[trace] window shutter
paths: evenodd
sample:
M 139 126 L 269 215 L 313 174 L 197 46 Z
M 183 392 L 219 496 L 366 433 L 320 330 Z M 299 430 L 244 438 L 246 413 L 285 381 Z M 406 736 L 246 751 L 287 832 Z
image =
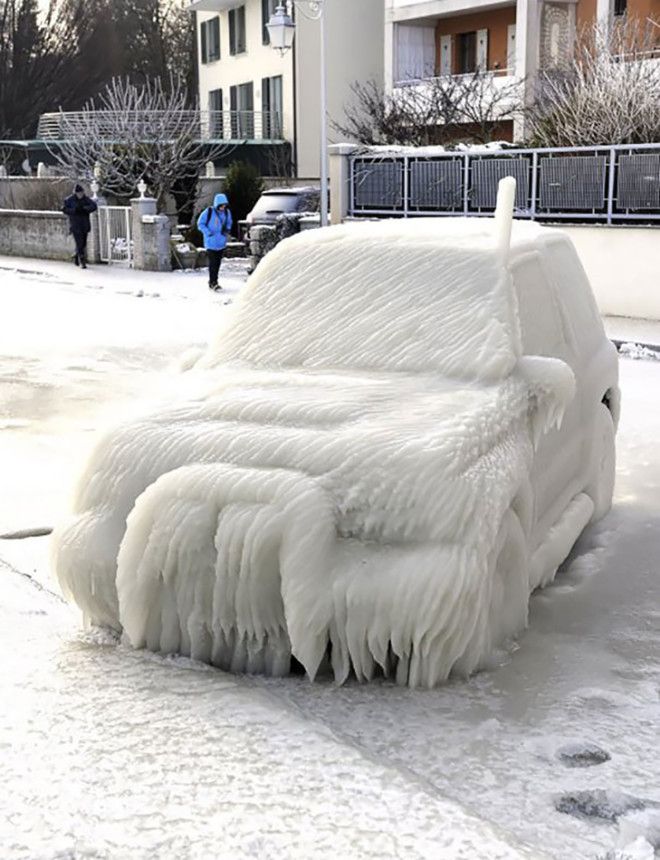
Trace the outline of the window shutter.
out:
M 269 0 L 262 0 L 262 41 L 264 45 L 268 45 L 270 40 L 269 39 L 269 34 L 267 29 L 267 25 L 270 18 L 270 4 Z
M 452 37 L 449 35 L 443 35 L 440 40 L 440 75 L 452 75 Z
M 201 45 L 202 63 L 204 64 L 208 63 L 208 47 L 207 42 L 208 22 L 205 21 L 201 23 L 200 37 L 201 39 Z
M 516 24 L 509 24 L 507 30 L 507 67 L 510 74 L 515 74 L 516 62 Z
M 209 62 L 215 61 L 220 59 L 220 18 L 217 16 L 207 23 L 209 36 L 207 52 L 207 57 Z
M 432 78 L 435 74 L 436 46 L 435 37 L 435 29 L 426 26 L 423 30 L 423 59 L 422 78 Z
M 237 19 L 238 17 L 238 37 L 237 52 L 240 53 L 245 52 L 246 48 L 246 29 L 245 10 L 245 6 L 241 6 L 238 11 Z
M 477 31 L 476 62 L 477 71 L 486 71 L 488 67 L 488 29 L 482 29 Z

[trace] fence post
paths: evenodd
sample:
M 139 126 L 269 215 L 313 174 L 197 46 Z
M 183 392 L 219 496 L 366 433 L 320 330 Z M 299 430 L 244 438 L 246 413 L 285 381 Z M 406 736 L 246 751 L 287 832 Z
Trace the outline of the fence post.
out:
M 331 224 L 340 224 L 352 211 L 352 182 L 351 157 L 359 148 L 355 145 L 342 143 L 329 146 L 330 213 Z
M 607 211 L 607 224 L 611 226 L 612 222 L 614 199 L 615 171 L 616 161 L 616 151 L 613 146 L 610 150 L 608 186 Z
M 404 154 L 403 161 L 403 214 L 404 218 L 407 218 L 409 213 L 409 194 L 410 190 L 409 175 L 409 157 Z
M 463 209 L 464 215 L 468 216 L 469 206 L 469 181 L 470 163 L 467 151 L 464 156 L 463 186 Z
M 536 216 L 536 206 L 538 182 L 538 153 L 533 150 L 532 157 L 532 167 L 530 213 L 531 220 L 534 220 Z

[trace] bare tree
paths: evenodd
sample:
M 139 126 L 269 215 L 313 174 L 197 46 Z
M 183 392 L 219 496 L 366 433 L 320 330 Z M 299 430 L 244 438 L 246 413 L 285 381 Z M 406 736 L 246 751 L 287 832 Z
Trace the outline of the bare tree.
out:
M 660 68 L 656 58 L 660 29 L 634 19 L 622 18 L 608 28 L 597 24 L 580 34 L 573 58 L 565 69 L 545 72 L 539 76 L 535 99 L 525 112 L 526 136 L 530 144 L 538 146 L 587 146 L 609 144 L 660 142 Z
M 65 176 L 90 181 L 96 177 L 103 192 L 122 198 L 132 196 L 139 180 L 143 178 L 149 188 L 162 203 L 167 194 L 174 194 L 180 212 L 187 200 L 194 197 L 194 189 L 204 164 L 232 151 L 234 144 L 213 145 L 203 142 L 203 116 L 198 110 L 188 108 L 188 92 L 178 79 L 172 77 L 165 87 L 159 78 L 138 86 L 125 79 L 114 79 L 99 97 L 88 102 L 81 112 L 71 115 L 62 113 L 60 117 L 60 136 L 65 142 L 51 146 L 51 153 Z
M 488 142 L 502 135 L 502 124 L 514 119 L 522 104 L 522 86 L 520 80 L 509 83 L 498 82 L 487 72 L 477 71 L 468 75 L 433 78 L 397 88 L 390 94 L 373 81 L 352 84 L 355 102 L 344 109 L 344 121 L 332 123 L 337 132 L 364 145 L 404 145 L 421 146 L 453 143 L 467 139 L 482 143 Z

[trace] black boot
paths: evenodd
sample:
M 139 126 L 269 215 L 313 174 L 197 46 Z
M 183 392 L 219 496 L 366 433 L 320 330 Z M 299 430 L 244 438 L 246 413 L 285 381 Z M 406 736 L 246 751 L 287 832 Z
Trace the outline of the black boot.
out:
M 74 255 L 73 259 L 76 266 L 80 265 L 79 264 L 79 258 L 77 254 L 74 254 Z

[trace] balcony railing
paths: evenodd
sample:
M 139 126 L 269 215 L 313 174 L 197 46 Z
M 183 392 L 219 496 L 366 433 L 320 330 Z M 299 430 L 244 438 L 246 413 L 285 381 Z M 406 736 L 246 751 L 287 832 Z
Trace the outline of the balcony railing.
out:
M 474 72 L 462 74 L 438 75 L 415 78 L 410 78 L 393 81 L 395 87 L 415 86 L 434 81 L 461 79 L 467 80 L 474 77 Z M 515 72 L 514 68 L 499 68 L 480 72 L 485 77 L 496 79 L 515 76 Z
M 40 140 L 55 142 L 82 138 L 92 134 L 98 139 L 117 142 L 128 139 L 155 140 L 175 140 L 183 135 L 196 134 L 201 141 L 283 141 L 282 116 L 277 111 L 164 111 L 122 112 L 102 111 L 61 112 L 42 114 L 39 121 L 37 135 Z

